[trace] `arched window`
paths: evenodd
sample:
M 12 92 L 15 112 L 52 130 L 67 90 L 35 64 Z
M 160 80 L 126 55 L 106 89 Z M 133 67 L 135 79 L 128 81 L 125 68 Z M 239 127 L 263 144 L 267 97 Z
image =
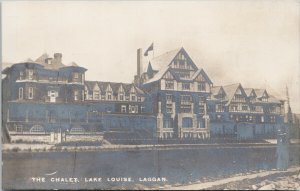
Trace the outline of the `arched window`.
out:
M 23 98 L 23 88 L 21 86 L 19 89 L 19 99 L 22 100 Z
M 45 133 L 45 131 L 43 127 L 44 126 L 39 125 L 35 125 L 31 127 L 33 128 L 30 129 L 30 133 Z

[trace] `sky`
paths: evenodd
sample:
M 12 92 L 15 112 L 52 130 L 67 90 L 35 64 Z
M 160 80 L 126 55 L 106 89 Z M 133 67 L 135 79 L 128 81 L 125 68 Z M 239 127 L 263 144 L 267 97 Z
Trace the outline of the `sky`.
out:
M 133 77 L 136 73 L 136 52 L 139 47 L 145 50 L 153 41 L 154 45 L 154 57 L 180 47 L 184 47 L 197 66 L 204 69 L 215 85 L 223 85 L 235 83 L 241 83 L 243 87 L 265 88 L 269 91 L 284 97 L 288 86 L 293 112 L 300 113 L 300 90 L 299 86 L 300 70 L 300 38 L 299 1 L 293 0 L 280 1 L 274 0 L 246 0 L 242 1 L 234 0 L 203 0 L 201 1 L 52 1 L 22 1 L 2 2 L 2 61 L 6 63 L 17 63 L 30 58 L 34 60 L 45 52 L 51 55 L 57 52 L 63 53 L 63 63 L 68 64 L 74 61 L 79 65 L 87 68 L 86 79 L 91 80 L 123 82 L 132 82 Z

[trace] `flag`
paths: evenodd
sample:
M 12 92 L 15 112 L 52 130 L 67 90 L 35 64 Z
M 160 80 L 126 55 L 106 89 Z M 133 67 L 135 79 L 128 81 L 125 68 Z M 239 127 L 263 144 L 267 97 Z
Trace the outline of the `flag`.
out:
M 144 56 L 148 56 L 148 52 L 151 51 L 153 51 L 153 43 L 152 43 L 145 52 L 144 55 Z

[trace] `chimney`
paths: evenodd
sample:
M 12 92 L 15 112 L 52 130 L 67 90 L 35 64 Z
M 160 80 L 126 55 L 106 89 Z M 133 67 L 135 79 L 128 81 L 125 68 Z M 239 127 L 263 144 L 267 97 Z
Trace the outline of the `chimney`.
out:
M 140 78 L 141 77 L 142 69 L 143 69 L 142 62 L 142 49 L 140 48 L 138 49 L 137 50 L 137 77 Z
M 54 53 L 54 57 L 55 63 L 60 64 L 61 64 L 62 58 L 62 54 L 60 53 Z

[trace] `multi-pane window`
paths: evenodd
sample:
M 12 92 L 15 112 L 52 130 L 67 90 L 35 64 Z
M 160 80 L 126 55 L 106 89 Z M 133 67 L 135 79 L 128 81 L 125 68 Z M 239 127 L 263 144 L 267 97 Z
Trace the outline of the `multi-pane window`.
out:
M 183 105 L 180 107 L 181 113 L 191 113 L 192 110 L 190 109 L 192 109 L 191 106 L 192 105 Z
M 96 90 L 92 93 L 94 93 L 94 100 L 99 100 L 100 98 L 100 92 L 97 90 Z
M 142 100 L 140 96 L 137 97 L 138 102 L 141 102 Z
M 262 101 L 264 102 L 268 102 L 268 98 L 266 97 L 262 97 Z
M 168 119 L 164 119 L 163 128 L 172 128 L 172 119 L 170 119 L 166 118 Z
M 33 99 L 33 87 L 29 87 L 28 92 L 28 99 Z
M 224 112 L 224 105 L 222 104 L 217 104 L 216 107 L 216 112 Z
M 182 83 L 182 90 L 190 90 L 190 84 L 188 83 Z
M 170 94 L 166 94 L 166 99 L 167 103 L 171 103 L 172 101 L 172 97 L 174 97 Z
M 191 104 L 191 102 L 192 100 L 190 95 L 181 95 L 181 104 L 183 105 L 187 105 Z
M 19 75 L 19 79 L 22 80 L 25 78 L 24 75 L 24 71 L 20 71 Z
M 126 113 L 126 105 L 121 105 L 121 111 L 122 113 Z
M 29 69 L 28 72 L 28 79 L 33 79 L 33 69 Z
M 19 89 L 19 98 L 20 100 L 23 99 L 23 88 L 21 86 Z
M 165 83 L 165 88 L 168 89 L 174 89 L 174 83 L 175 82 L 166 80 Z
M 76 72 L 74 74 L 74 79 L 78 79 L 79 78 L 79 74 L 80 73 Z
M 136 105 L 129 105 L 129 113 L 138 113 L 138 106 Z
M 185 128 L 192 128 L 193 124 L 192 118 L 186 117 L 185 116 L 182 120 L 182 127 Z
M 276 121 L 276 117 L 274 116 L 270 116 L 270 121 L 271 123 L 275 123 Z
M 200 83 L 198 83 L 198 91 L 206 91 L 206 84 L 202 82 Z
M 78 90 L 74 90 L 74 99 L 76 102 L 79 98 L 78 99 L 79 94 Z
M 131 101 L 136 101 L 136 96 L 135 95 L 131 95 Z
M 201 114 L 205 114 L 206 100 L 206 98 L 202 96 L 200 96 L 199 99 L 199 113 Z
M 119 100 L 122 101 L 124 100 L 124 94 L 122 92 L 119 96 Z
M 245 97 L 244 96 L 240 94 L 236 94 L 234 97 L 235 102 L 236 101 L 239 101 L 244 102 L 245 101 Z
M 113 93 L 109 92 L 107 94 L 107 100 L 112 100 L 112 94 Z
M 248 106 L 246 105 L 242 105 L 242 110 L 244 111 L 248 111 Z
M 173 113 L 173 109 L 172 104 L 168 104 L 167 103 L 166 108 L 167 113 Z

